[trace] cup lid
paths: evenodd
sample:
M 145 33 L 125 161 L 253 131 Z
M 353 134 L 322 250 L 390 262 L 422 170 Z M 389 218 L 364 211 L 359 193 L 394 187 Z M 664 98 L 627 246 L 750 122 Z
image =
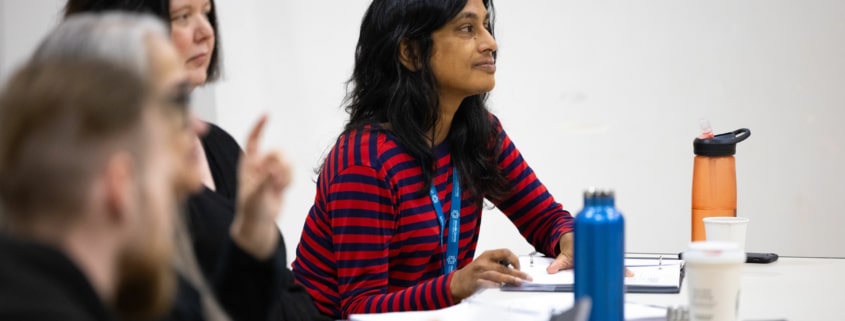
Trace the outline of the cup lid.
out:
M 741 249 L 737 243 L 720 241 L 699 241 L 690 243 L 688 249 L 684 251 L 683 256 L 684 261 L 688 263 L 713 264 L 736 263 L 744 263 L 746 259 L 746 253 Z
M 706 223 L 728 224 L 749 223 L 750 219 L 746 217 L 720 216 L 716 216 L 712 217 L 706 217 L 701 220 Z

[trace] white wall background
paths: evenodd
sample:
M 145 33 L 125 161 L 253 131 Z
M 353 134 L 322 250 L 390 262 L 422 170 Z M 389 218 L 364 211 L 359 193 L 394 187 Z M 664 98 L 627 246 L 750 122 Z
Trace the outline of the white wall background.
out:
M 838 198 L 845 194 L 845 146 L 838 124 L 845 116 L 845 27 L 845 2 L 835 0 L 593 1 L 550 0 L 518 1 L 497 1 L 498 83 L 489 103 L 535 171 L 560 202 L 574 214 L 581 208 L 581 190 L 592 185 L 615 188 L 618 207 L 626 214 L 628 251 L 674 253 L 684 248 L 689 238 L 692 140 L 698 133 L 698 119 L 709 118 L 717 133 L 748 126 L 753 136 L 738 146 L 737 163 L 739 214 L 751 218 L 747 248 L 751 251 L 770 251 L 784 255 L 845 257 L 844 215 L 840 214 Z M 341 107 L 345 80 L 350 76 L 358 28 L 368 0 L 298 1 L 218 0 L 225 79 L 201 91 L 197 112 L 224 127 L 241 142 L 259 113 L 268 112 L 272 120 L 265 134 L 266 148 L 282 148 L 295 166 L 296 177 L 279 221 L 291 259 L 314 194 L 314 171 L 340 131 L 346 116 Z M 0 79 L 27 54 L 52 25 L 63 1 L 0 0 Z M 503 216 L 494 210 L 485 213 L 479 249 L 509 247 L 522 254 L 532 250 Z
M 59 11 L 64 2 L 59 0 L 43 0 L 33 1 L 11 0 L 0 0 L 0 81 L 4 80 L 13 69 L 28 57 L 46 33 L 53 28 L 60 17 Z
M 4 71 L 3 66 L 5 66 L 5 57 L 6 53 L 5 44 L 5 32 L 0 32 L 0 72 Z M 3 17 L 3 19 L 0 23 L 5 23 L 5 17 L 4 2 L 0 2 L 0 17 Z M 4 31 L 8 28 L 4 25 L 2 31 Z

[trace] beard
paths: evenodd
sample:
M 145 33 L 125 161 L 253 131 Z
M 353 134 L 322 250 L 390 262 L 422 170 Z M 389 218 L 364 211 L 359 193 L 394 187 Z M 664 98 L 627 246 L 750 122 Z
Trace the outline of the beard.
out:
M 175 295 L 176 277 L 173 268 L 173 236 L 170 232 L 174 223 L 171 219 L 173 211 L 166 213 L 172 207 L 166 206 L 162 207 L 150 206 L 152 198 L 141 198 L 148 201 L 140 212 L 146 214 L 146 228 L 139 229 L 140 235 L 130 245 L 126 246 L 118 258 L 117 266 L 119 274 L 114 303 L 114 310 L 119 317 L 124 320 L 146 320 L 161 317 L 171 309 Z M 163 222 L 152 218 L 164 213 L 166 218 Z M 152 213 L 157 210 L 163 213 Z
M 175 274 L 171 267 L 171 258 L 170 251 L 157 247 L 139 245 L 135 251 L 125 251 L 119 259 L 118 266 L 121 274 L 116 291 L 114 309 L 118 316 L 125 320 L 140 320 L 153 319 L 161 316 L 171 308 L 174 296 L 175 284 Z

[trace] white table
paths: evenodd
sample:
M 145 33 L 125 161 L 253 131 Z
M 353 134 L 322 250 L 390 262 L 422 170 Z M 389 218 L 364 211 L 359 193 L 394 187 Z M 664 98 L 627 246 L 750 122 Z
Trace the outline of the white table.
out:
M 740 310 L 740 320 L 779 320 L 783 319 L 791 321 L 812 320 L 845 320 L 845 259 L 781 257 L 778 261 L 768 264 L 744 264 L 741 279 Z M 688 300 L 686 287 L 682 286 L 681 292 L 677 294 L 626 294 L 625 302 L 662 306 L 686 305 Z M 538 294 L 534 293 L 502 292 L 496 289 L 489 289 L 477 295 L 480 301 L 501 302 L 513 300 L 521 300 Z M 564 300 L 571 301 L 571 293 L 541 294 L 544 295 L 564 295 L 570 297 Z
M 819 258 L 803 258 L 781 257 L 777 262 L 766 264 L 744 264 L 741 279 L 740 320 L 779 320 L 800 321 L 845 320 L 845 259 Z M 405 321 L 424 320 L 463 320 L 468 316 L 475 320 L 502 319 L 501 305 L 520 308 L 543 306 L 550 303 L 554 304 L 558 302 L 565 307 L 572 304 L 572 293 L 548 293 L 504 292 L 497 289 L 488 289 L 475 295 L 469 304 L 475 304 L 476 310 L 481 303 L 482 310 L 489 310 L 490 316 L 478 317 L 478 313 L 467 314 L 463 306 L 458 306 L 436 311 L 372 315 L 366 320 L 401 320 Z M 686 305 L 688 298 L 685 285 L 680 293 L 676 294 L 626 294 L 626 303 L 666 307 L 664 306 Z M 511 313 L 509 319 L 520 319 Z M 496 306 L 497 308 L 485 309 L 484 306 Z

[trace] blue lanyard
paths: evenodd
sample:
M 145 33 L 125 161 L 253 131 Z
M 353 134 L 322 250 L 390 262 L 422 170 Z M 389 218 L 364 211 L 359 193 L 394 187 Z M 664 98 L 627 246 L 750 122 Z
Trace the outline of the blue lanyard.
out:
M 447 248 L 445 262 L 443 266 L 444 275 L 448 274 L 455 270 L 457 265 L 458 242 L 460 231 L 461 188 L 460 187 L 459 178 L 457 169 L 453 169 L 452 198 L 450 212 L 451 217 L 449 227 L 449 233 L 447 241 Z M 437 193 L 434 182 L 430 189 L 430 195 L 432 202 L 440 227 L 440 237 L 441 247 L 443 244 L 443 235 L 445 227 L 445 218 L 440 200 Z

